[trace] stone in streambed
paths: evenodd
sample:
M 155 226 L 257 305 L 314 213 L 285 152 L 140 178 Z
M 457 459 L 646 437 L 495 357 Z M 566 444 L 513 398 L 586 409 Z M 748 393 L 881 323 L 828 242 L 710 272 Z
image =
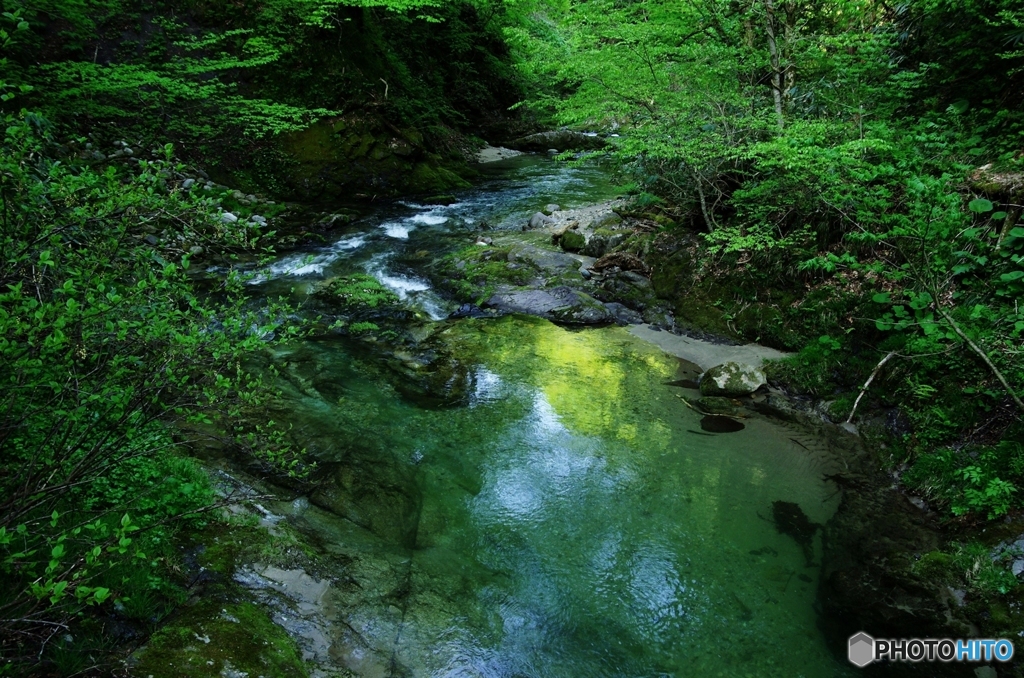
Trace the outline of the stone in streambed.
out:
M 559 239 L 559 245 L 563 250 L 571 252 L 577 252 L 583 249 L 586 243 L 586 239 L 584 235 L 574 230 L 568 230 L 563 233 Z
M 501 311 L 533 315 L 568 324 L 601 324 L 614 321 L 613 316 L 605 306 L 588 295 L 565 286 L 561 286 L 549 289 L 512 291 L 495 294 L 484 305 Z
M 727 362 L 715 366 L 706 371 L 700 382 L 700 391 L 703 396 L 718 396 L 735 397 L 749 395 L 767 383 L 764 373 L 759 369 L 752 366 L 735 362 Z
M 609 302 L 604 304 L 616 323 L 623 326 L 639 324 L 643 322 L 642 316 L 634 310 L 629 308 L 618 302 Z
M 559 211 L 562 208 L 557 204 L 552 203 L 545 206 L 542 211 L 544 215 L 551 216 L 555 212 Z
M 528 223 L 528 228 L 533 229 L 539 229 L 552 224 L 555 223 L 555 220 L 541 212 L 536 212 L 530 219 Z
M 734 416 L 740 413 L 742 406 L 740 402 L 725 397 L 717 396 L 704 396 L 695 401 L 696 406 L 704 413 L 714 415 L 727 415 Z

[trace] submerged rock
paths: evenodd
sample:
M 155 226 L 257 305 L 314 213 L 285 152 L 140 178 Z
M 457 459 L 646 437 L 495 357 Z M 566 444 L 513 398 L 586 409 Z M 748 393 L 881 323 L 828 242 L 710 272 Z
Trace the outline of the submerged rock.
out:
M 395 383 L 395 387 L 402 396 L 422 407 L 433 408 L 460 405 L 466 401 L 473 389 L 473 372 L 469 367 L 445 350 L 427 347 L 414 353 L 410 351 L 395 351 L 390 358 L 385 361 L 387 365 L 398 378 Z
M 735 415 L 739 413 L 742 406 L 739 401 L 735 401 L 725 397 L 717 396 L 706 396 L 698 399 L 695 403 L 700 410 L 705 413 L 715 415 Z
M 810 521 L 806 514 L 798 504 L 779 500 L 772 503 L 772 518 L 778 532 L 792 537 L 802 549 L 808 567 L 813 566 L 813 538 L 821 526 Z
M 749 365 L 735 362 L 727 362 L 715 366 L 706 371 L 700 382 L 700 391 L 703 396 L 720 396 L 733 397 L 749 395 L 767 383 L 764 373 L 759 369 Z
M 414 546 L 422 496 L 416 485 L 413 470 L 390 455 L 376 450 L 358 450 L 351 453 L 343 463 L 336 465 L 328 481 L 323 483 L 310 498 L 311 503 L 368 530 L 389 544 L 408 548 Z
M 731 417 L 718 415 L 707 415 L 701 419 L 700 424 L 702 430 L 714 433 L 726 433 L 737 432 L 745 428 L 744 424 Z

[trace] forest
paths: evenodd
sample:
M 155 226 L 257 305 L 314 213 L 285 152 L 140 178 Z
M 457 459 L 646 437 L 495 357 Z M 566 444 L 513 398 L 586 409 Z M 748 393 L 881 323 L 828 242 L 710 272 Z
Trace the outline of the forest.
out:
M 214 438 L 249 470 L 299 494 L 318 486 L 322 466 L 278 419 L 278 372 L 253 368 L 268 349 L 323 332 L 284 292 L 253 303 L 251 269 L 312 234 L 305 215 L 330 210 L 347 223 L 387 200 L 449 197 L 482 181 L 474 152 L 555 128 L 599 134 L 602 146 L 554 156 L 565 167 L 597 165 L 613 175 L 626 202 L 621 212 L 650 226 L 622 249 L 649 266 L 651 285 L 680 328 L 740 343 L 755 342 L 793 354 L 765 366 L 769 384 L 859 433 L 885 483 L 926 504 L 943 541 L 892 566 L 917 582 L 933 581 L 959 592 L 963 614 L 985 638 L 1019 636 L 1024 565 L 1024 151 L 1024 7 L 1009 0 L 301 0 L 221 3 L 204 0 L 2 0 L 0 52 L 0 458 L 0 675 L 135 675 L 129 657 L 196 601 L 197 582 L 184 545 L 230 529 L 236 495 L 218 488 L 194 441 Z M 398 302 L 374 280 L 351 279 L 345 304 L 360 307 L 345 332 L 382 329 L 376 309 Z M 288 639 L 265 615 L 252 622 L 284 658 L 264 675 L 310 675 Z M 219 279 L 197 274 L 217 265 Z

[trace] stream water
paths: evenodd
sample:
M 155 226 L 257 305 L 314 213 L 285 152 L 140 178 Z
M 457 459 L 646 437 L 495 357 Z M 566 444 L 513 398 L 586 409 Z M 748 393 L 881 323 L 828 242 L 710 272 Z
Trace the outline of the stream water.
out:
M 774 525 L 771 506 L 778 501 L 797 503 L 814 523 L 823 524 L 838 506 L 837 490 L 822 480 L 823 455 L 792 430 L 765 418 L 751 417 L 737 433 L 708 434 L 678 396 L 686 392 L 672 383 L 688 366 L 617 327 L 572 330 L 530 317 L 451 320 L 436 336 L 471 368 L 472 395 L 464 406 L 427 410 L 402 397 L 382 371 L 345 340 L 320 338 L 276 347 L 273 356 L 284 394 L 278 413 L 331 472 L 334 482 L 310 499 L 272 505 L 311 540 L 332 564 L 330 593 L 318 602 L 328 623 L 324 643 L 329 660 L 363 676 L 846 676 L 846 669 L 827 652 L 815 608 L 821 536 L 807 549 Z M 614 189 L 598 168 L 572 168 L 530 156 L 491 165 L 483 182 L 449 207 L 394 204 L 353 225 L 328 247 L 283 257 L 253 282 L 268 293 L 297 290 L 328 275 L 359 271 L 371 273 L 431 319 L 444 318 L 453 306 L 434 292 L 416 263 L 468 242 L 483 221 L 498 229 L 514 229 L 546 202 L 577 206 L 614 196 Z

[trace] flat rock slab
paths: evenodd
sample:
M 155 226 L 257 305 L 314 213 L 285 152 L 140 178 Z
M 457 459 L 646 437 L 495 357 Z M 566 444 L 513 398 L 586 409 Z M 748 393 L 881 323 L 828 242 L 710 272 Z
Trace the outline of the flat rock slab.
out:
M 502 147 L 487 146 L 476 153 L 475 158 L 476 162 L 481 163 L 495 162 L 518 156 L 524 154 L 520 151 Z
M 547 275 L 556 276 L 566 272 L 574 270 L 580 267 L 581 263 L 578 258 L 562 252 L 544 249 L 530 244 L 515 245 L 510 251 L 508 256 L 509 262 L 523 261 L 531 264 Z
M 549 289 L 508 291 L 497 293 L 488 300 L 485 305 L 505 312 L 520 313 L 542 317 L 555 321 L 577 324 L 599 324 L 613 321 L 611 314 L 605 306 L 588 295 L 564 286 Z
M 645 325 L 634 325 L 628 330 L 631 334 L 658 346 L 667 353 L 696 364 L 703 370 L 707 370 L 716 365 L 726 362 L 737 362 L 760 368 L 764 360 L 783 358 L 791 354 L 753 343 L 740 346 L 722 345 L 684 336 L 680 336 L 664 331 L 656 331 Z

